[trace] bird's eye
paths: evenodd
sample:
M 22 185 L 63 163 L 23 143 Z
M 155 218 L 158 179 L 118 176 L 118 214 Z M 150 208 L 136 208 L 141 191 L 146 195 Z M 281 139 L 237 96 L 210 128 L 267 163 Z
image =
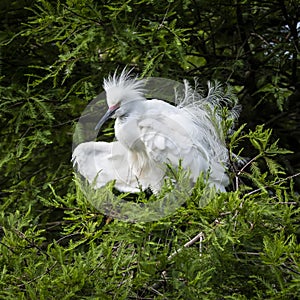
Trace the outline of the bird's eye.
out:
M 123 120 L 127 119 L 128 115 L 127 113 L 124 113 L 118 117 L 122 120 Z
M 128 112 L 123 110 L 124 109 L 120 108 L 116 110 L 115 114 L 116 118 L 118 118 L 122 120 L 126 119 L 128 116 Z

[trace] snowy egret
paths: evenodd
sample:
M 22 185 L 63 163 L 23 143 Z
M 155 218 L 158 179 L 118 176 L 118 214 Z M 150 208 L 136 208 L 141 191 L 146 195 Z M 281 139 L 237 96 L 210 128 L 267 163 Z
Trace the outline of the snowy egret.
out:
M 224 93 L 222 87 L 218 84 L 208 84 L 208 95 L 204 97 L 190 87 L 189 83 L 184 79 L 184 95 L 176 97 L 177 105 L 174 106 L 164 101 L 155 99 L 147 100 L 145 96 L 144 81 L 131 76 L 125 68 L 119 76 L 115 73 L 104 80 L 104 87 L 108 109 L 95 128 L 97 130 L 110 118 L 115 118 L 115 141 L 110 143 L 104 142 L 87 142 L 79 144 L 73 152 L 73 162 L 79 172 L 96 188 L 100 188 L 110 181 L 115 179 L 115 188 L 123 192 L 136 192 L 150 188 L 155 192 L 159 191 L 163 183 L 163 179 L 166 173 L 167 163 L 177 167 L 180 161 L 183 168 L 190 171 L 192 183 L 196 181 L 201 172 L 208 174 L 208 184 L 220 191 L 224 191 L 229 182 L 226 170 L 229 160 L 222 125 L 222 119 L 219 113 L 221 103 L 231 101 L 231 95 Z M 232 118 L 236 117 L 236 113 L 232 113 Z

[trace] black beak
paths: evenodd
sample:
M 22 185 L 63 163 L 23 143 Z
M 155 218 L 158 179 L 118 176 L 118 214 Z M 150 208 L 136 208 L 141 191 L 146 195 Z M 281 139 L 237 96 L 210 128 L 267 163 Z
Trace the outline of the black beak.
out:
M 119 107 L 111 107 L 113 108 L 109 108 L 107 111 L 97 124 L 95 128 L 95 130 L 99 130 L 106 121 L 111 117 L 112 117 L 115 112 L 118 108 Z

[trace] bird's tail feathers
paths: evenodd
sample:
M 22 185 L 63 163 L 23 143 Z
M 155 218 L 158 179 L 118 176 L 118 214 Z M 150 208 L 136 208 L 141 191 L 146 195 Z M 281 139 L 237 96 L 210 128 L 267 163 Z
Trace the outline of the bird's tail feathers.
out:
M 222 162 L 226 165 L 228 162 L 228 154 L 225 142 L 226 135 L 232 132 L 235 121 L 238 117 L 240 110 L 236 97 L 233 92 L 231 87 L 224 88 L 218 81 L 208 82 L 206 96 L 203 90 L 199 89 L 197 81 L 195 79 L 195 88 L 190 87 L 191 86 L 186 79 L 184 82 L 184 93 L 177 97 L 177 106 L 188 114 L 193 121 L 197 129 L 197 136 L 199 145 L 205 144 L 209 152 L 210 159 Z
M 224 121 L 231 121 L 232 126 L 238 118 L 241 108 L 231 86 L 227 86 L 226 89 L 217 81 L 208 81 L 206 96 L 202 96 L 205 94 L 204 89 L 200 89 L 197 81 L 195 78 L 195 88 L 191 87 L 188 81 L 184 79 L 184 94 L 180 95 L 176 92 L 176 103 L 179 108 L 183 108 L 191 114 L 195 120 L 202 118 L 204 111 L 217 130 L 218 129 L 222 128 L 224 136 L 233 128 L 224 128 Z

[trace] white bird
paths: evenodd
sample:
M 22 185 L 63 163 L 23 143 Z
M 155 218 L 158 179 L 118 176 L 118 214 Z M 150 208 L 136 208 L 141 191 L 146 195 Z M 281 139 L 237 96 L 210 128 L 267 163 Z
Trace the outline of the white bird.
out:
M 108 109 L 95 128 L 97 131 L 109 117 L 115 118 L 115 135 L 116 141 L 110 143 L 104 142 L 87 142 L 78 145 L 73 153 L 72 159 L 78 170 L 96 189 L 115 179 L 115 188 L 122 192 L 136 192 L 150 188 L 156 193 L 161 189 L 167 169 L 167 163 L 177 167 L 180 161 L 183 168 L 190 171 L 192 183 L 196 181 L 201 172 L 208 174 L 208 184 L 223 192 L 229 181 L 226 171 L 229 161 L 228 152 L 226 147 L 220 112 L 220 104 L 232 100 L 230 95 L 224 93 L 219 84 L 214 85 L 209 84 L 208 95 L 203 97 L 192 89 L 185 79 L 184 84 L 184 97 L 175 100 L 180 104 L 174 106 L 164 101 L 155 99 L 149 100 L 145 99 L 144 81 L 131 77 L 129 72 L 124 69 L 119 77 L 116 73 L 104 80 L 104 86 Z M 233 109 L 232 120 L 237 115 Z

